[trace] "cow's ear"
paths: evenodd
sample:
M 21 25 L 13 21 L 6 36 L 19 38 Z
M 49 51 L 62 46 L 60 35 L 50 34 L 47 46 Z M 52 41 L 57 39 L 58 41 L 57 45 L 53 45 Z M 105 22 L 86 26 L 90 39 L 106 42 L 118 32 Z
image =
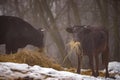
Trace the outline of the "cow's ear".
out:
M 71 28 L 66 28 L 66 31 L 70 33 L 73 33 L 73 29 Z
M 41 31 L 44 32 L 46 30 L 43 28 L 39 28 L 38 31 L 41 32 Z

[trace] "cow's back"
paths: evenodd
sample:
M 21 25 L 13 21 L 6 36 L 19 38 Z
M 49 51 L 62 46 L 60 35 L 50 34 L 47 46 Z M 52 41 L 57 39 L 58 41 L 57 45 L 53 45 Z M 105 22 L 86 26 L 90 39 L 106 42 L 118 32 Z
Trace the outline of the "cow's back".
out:
M 95 50 L 99 52 L 102 51 L 103 51 L 103 50 L 106 46 L 107 44 L 108 46 L 108 40 L 107 42 L 108 38 L 107 40 L 108 37 L 107 32 L 104 28 L 98 27 L 90 27 L 91 31 L 89 34 L 84 35 L 82 42 L 83 48 L 86 54 L 87 53 L 91 53 L 95 51 Z
M 31 33 L 31 36 L 33 32 L 35 34 L 36 33 L 37 35 L 36 31 L 30 24 L 23 20 L 17 17 L 9 16 L 0 16 L 0 39 L 1 41 L 0 42 L 4 40 L 2 39 L 5 39 L 5 37 L 10 36 L 17 36 L 15 37 L 20 36 L 30 35 Z
M 22 30 L 29 29 L 33 31 L 34 29 L 30 24 L 23 20 L 17 17 L 9 16 L 0 16 L 0 31 L 2 31 L 6 32 L 12 28 L 12 29 L 17 31 L 18 29 L 18 31 L 22 29 Z

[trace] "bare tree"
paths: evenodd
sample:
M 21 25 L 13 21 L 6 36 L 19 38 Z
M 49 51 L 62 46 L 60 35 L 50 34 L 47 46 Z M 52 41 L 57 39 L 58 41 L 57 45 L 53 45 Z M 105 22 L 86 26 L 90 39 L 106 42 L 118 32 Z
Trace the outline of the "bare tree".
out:
M 120 1 L 118 0 L 112 0 L 113 2 L 114 15 L 113 20 L 113 30 L 114 34 L 113 32 L 114 36 L 114 60 L 119 61 L 120 61 L 120 43 L 119 30 L 119 13 L 120 15 L 119 8 L 119 3 Z
M 77 0 L 75 3 L 75 0 L 68 0 L 69 5 L 72 9 L 74 18 L 75 19 L 75 23 L 73 24 L 80 25 L 81 24 L 80 17 L 79 9 L 77 4 Z
M 107 29 L 108 27 L 108 22 L 109 24 L 108 20 L 109 22 L 108 17 L 108 0 L 96 0 L 96 2 L 99 8 L 101 17 L 101 21 L 104 27 L 105 26 Z
M 53 40 L 56 44 L 58 48 L 59 52 L 61 55 L 61 61 L 63 61 L 65 56 L 67 55 L 65 48 L 65 45 L 59 31 L 57 27 L 55 17 L 54 19 L 53 13 L 52 13 L 49 5 L 46 0 L 38 0 L 34 1 L 35 5 L 34 3 L 35 6 L 38 5 L 37 8 L 36 6 L 34 10 L 36 10 L 35 12 L 38 13 L 39 14 L 39 18 L 43 19 L 41 20 L 44 26 L 50 34 Z M 69 59 L 66 60 L 66 65 L 71 65 Z M 36 11 L 40 11 L 38 12 L 36 12 Z

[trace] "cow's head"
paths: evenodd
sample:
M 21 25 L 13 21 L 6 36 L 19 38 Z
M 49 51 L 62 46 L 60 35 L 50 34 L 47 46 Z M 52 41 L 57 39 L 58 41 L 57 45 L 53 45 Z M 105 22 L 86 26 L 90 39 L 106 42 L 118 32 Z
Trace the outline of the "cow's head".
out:
M 83 25 L 85 26 L 81 26 L 75 25 L 75 26 L 67 28 L 66 29 L 67 32 L 72 33 L 79 33 L 77 32 L 85 33 L 89 33 L 90 31 L 89 26 Z
M 39 45 L 37 46 L 44 47 L 44 33 L 45 29 L 41 28 L 38 29 L 39 37 L 40 39 L 38 40 L 41 40 Z
M 44 29 L 42 28 L 40 28 L 37 30 L 33 33 L 32 33 L 30 37 L 32 36 L 32 38 L 30 38 L 29 43 L 30 44 L 35 46 L 41 49 L 44 48 Z
M 67 32 L 72 33 L 74 38 L 73 39 L 77 41 L 80 41 L 80 38 L 81 40 L 83 36 L 89 34 L 91 30 L 89 27 L 89 26 L 84 25 L 82 26 L 75 25 L 75 26 L 67 28 L 66 29 Z

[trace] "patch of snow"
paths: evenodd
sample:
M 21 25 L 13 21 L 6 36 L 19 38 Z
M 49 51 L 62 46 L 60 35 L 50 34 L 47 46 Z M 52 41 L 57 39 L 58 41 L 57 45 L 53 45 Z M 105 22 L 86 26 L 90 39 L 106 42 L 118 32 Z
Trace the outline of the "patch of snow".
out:
M 108 66 L 108 68 L 109 72 L 114 73 L 120 73 L 120 62 L 117 62 L 113 61 L 115 62 L 110 62 Z
M 73 73 L 65 71 L 58 71 L 54 69 L 50 68 L 44 68 L 37 65 L 32 66 L 26 65 L 28 64 L 23 64 L 8 62 L 0 62 L 0 79 L 1 80 L 1 78 L 6 78 L 7 80 L 11 79 L 24 78 L 26 77 L 33 78 L 33 80 L 39 80 L 37 79 L 44 80 L 120 80 L 120 75 L 115 75 L 115 77 L 116 79 L 109 78 L 99 77 L 95 78 L 97 77 L 82 75 Z M 109 71 L 112 72 L 120 72 L 120 63 L 118 62 L 110 62 L 109 65 Z

